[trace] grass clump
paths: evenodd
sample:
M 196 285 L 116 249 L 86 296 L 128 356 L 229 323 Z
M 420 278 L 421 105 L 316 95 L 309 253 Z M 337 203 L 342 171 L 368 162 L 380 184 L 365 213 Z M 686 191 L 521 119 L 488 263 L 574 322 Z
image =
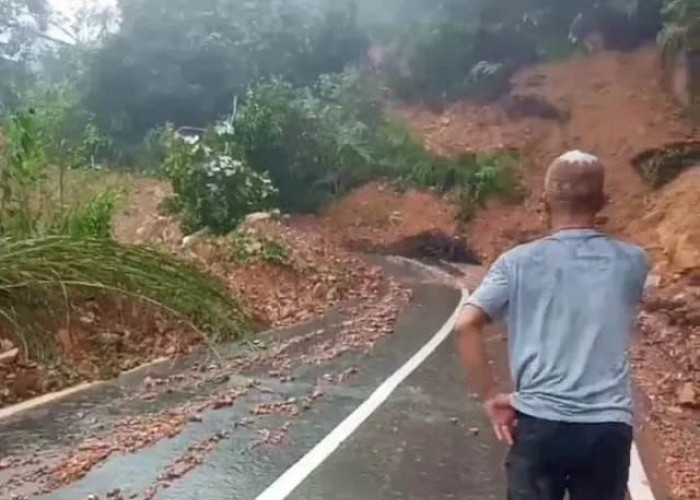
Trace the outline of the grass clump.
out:
M 50 162 L 61 157 L 54 154 L 45 134 L 41 115 L 29 112 L 15 115 L 5 125 L 3 143 L 0 147 L 0 325 L 0 332 L 13 338 L 23 349 L 26 356 L 39 359 L 56 355 L 57 343 L 54 334 L 57 327 L 70 325 L 71 317 L 84 301 L 93 298 L 121 296 L 139 303 L 167 311 L 174 317 L 188 322 L 211 342 L 245 333 L 250 327 L 242 311 L 224 288 L 192 267 L 152 250 L 120 245 L 111 240 L 112 227 L 118 196 L 114 190 L 91 193 L 69 205 L 65 196 L 73 170 L 66 170 L 59 164 L 57 176 L 53 174 Z M 58 183 L 58 194 L 54 188 Z
M 247 332 L 250 327 L 242 311 L 225 289 L 189 265 L 177 262 L 167 256 L 149 249 L 120 245 L 108 240 L 63 237 L 16 240 L 8 239 L 0 240 L 0 330 L 11 333 L 29 356 L 41 358 L 55 353 L 55 341 L 52 330 L 46 328 L 47 323 L 68 321 L 76 303 L 102 295 L 123 296 L 168 311 L 173 317 L 188 321 L 212 342 L 239 336 Z

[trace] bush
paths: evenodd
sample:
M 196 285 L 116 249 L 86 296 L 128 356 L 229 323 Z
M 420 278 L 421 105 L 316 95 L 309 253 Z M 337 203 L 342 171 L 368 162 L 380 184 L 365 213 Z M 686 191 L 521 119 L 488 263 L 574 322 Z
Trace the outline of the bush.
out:
M 225 234 L 236 228 L 247 214 L 272 208 L 275 203 L 277 192 L 267 176 L 256 172 L 247 166 L 244 155 L 238 152 L 238 148 L 229 134 L 213 129 L 207 132 L 202 139 L 194 143 L 178 136 L 170 127 L 164 134 L 164 140 L 167 145 L 168 154 L 164 164 L 164 171 L 172 183 L 176 199 L 173 204 L 181 209 L 183 217 L 183 226 L 188 232 L 206 227 L 215 234 Z
M 517 160 L 514 154 L 506 152 L 494 153 L 464 154 L 457 157 L 442 157 L 432 154 L 400 124 L 390 122 L 383 128 L 378 144 L 378 154 L 381 158 L 381 163 L 376 172 L 397 180 L 401 186 L 433 189 L 442 194 L 456 193 L 460 209 L 460 215 L 466 221 L 474 215 L 475 210 L 491 197 L 516 197 L 519 193 L 518 183 L 514 177 L 513 168 Z
M 194 146 L 175 136 L 171 129 L 165 171 L 172 182 L 177 198 L 161 208 L 171 211 L 180 209 L 184 213 L 187 229 L 194 230 L 206 226 L 219 233 L 233 230 L 246 214 L 268 208 L 274 200 L 268 178 L 278 191 L 279 208 L 287 212 L 314 212 L 327 201 L 364 183 L 379 178 L 395 179 L 399 184 L 435 189 L 441 192 L 456 191 L 467 212 L 490 195 L 504 194 L 512 180 L 508 175 L 510 159 L 503 155 L 467 156 L 456 159 L 434 156 L 402 126 L 387 120 L 383 115 L 382 102 L 384 88 L 375 81 L 350 71 L 341 74 L 323 77 L 312 89 L 295 89 L 290 85 L 279 81 L 263 84 L 250 92 L 231 130 L 225 134 L 207 133 L 203 141 Z M 220 163 L 211 163 L 211 157 L 217 155 L 239 159 L 240 175 L 253 179 L 250 192 L 240 191 L 241 181 L 230 172 L 217 179 L 210 172 L 228 172 Z
M 338 75 L 322 77 L 315 88 L 298 90 L 283 82 L 265 84 L 250 92 L 235 124 L 235 137 L 249 165 L 258 172 L 267 172 L 279 191 L 280 209 L 292 212 L 307 212 L 316 210 L 331 197 L 343 193 L 371 177 L 370 166 L 374 161 L 372 157 L 372 138 L 383 122 L 381 102 L 382 90 L 375 82 L 364 79 L 354 72 L 346 72 Z
M 64 176 L 67 168 L 80 166 L 87 160 L 94 131 L 89 125 L 77 144 L 60 137 L 59 127 L 63 120 L 56 117 L 61 114 L 53 110 L 40 109 L 12 115 L 4 127 L 5 143 L 0 152 L 0 230 L 5 237 L 25 238 L 46 235 L 66 235 L 80 237 L 110 238 L 116 198 L 114 193 L 106 192 L 96 197 L 83 206 L 72 206 L 64 201 Z M 58 174 L 56 178 L 49 175 L 49 164 L 58 164 Z
M 114 216 L 116 208 L 117 196 L 113 191 L 107 191 L 97 196 L 84 205 L 70 208 L 64 213 L 58 213 L 48 229 L 48 234 L 69 236 L 75 238 L 112 239 Z

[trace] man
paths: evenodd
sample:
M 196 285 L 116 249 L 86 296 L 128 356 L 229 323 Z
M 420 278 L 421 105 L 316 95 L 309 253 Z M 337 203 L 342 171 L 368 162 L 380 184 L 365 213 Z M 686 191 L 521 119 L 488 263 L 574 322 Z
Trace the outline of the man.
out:
M 545 206 L 552 234 L 547 238 L 515 248 L 498 259 L 477 291 L 469 298 L 456 327 L 461 354 L 472 381 L 479 393 L 498 437 L 512 445 L 507 464 L 509 500 L 562 500 L 567 490 L 572 500 L 621 500 L 625 498 L 632 439 L 632 411 L 629 348 L 633 323 L 640 303 L 648 271 L 647 259 L 643 249 L 614 240 L 595 229 L 596 215 L 605 206 L 604 167 L 596 157 L 575 150 L 559 157 L 548 170 L 545 185 Z M 511 369 L 515 385 L 514 394 L 499 394 L 485 350 L 482 330 L 490 321 L 507 320 Z

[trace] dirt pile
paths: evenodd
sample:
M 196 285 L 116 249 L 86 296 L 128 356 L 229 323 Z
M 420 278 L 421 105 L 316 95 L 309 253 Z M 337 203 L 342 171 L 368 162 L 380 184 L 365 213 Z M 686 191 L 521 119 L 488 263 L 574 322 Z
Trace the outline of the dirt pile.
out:
M 51 358 L 41 363 L 26 360 L 21 352 L 0 362 L 0 408 L 50 392 L 60 390 L 80 382 L 109 379 L 143 364 L 164 357 L 172 357 L 190 353 L 201 346 L 204 338 L 189 325 L 174 318 L 163 311 L 127 300 L 101 298 L 75 304 L 70 323 L 56 330 L 55 341 L 58 347 L 59 359 Z
M 319 222 L 312 218 L 306 218 L 306 227 L 314 226 L 328 236 L 337 246 L 362 250 L 373 251 L 378 248 L 388 248 L 413 237 L 423 234 L 438 233 L 450 236 L 457 233 L 457 207 L 432 193 L 413 190 L 399 192 L 390 185 L 381 183 L 372 183 L 361 188 L 330 206 L 322 215 Z
M 192 244 L 184 245 L 177 218 L 158 216 L 158 205 L 170 192 L 167 185 L 154 180 L 142 180 L 137 183 L 130 199 L 117 221 L 115 232 L 119 242 L 157 247 L 181 259 L 195 263 L 201 270 L 222 281 L 231 291 L 258 329 L 278 328 L 308 321 L 343 303 L 375 297 L 387 290 L 388 284 L 379 270 L 367 266 L 355 256 L 337 246 L 337 240 L 314 218 L 306 218 L 296 222 L 282 222 L 263 217 L 261 221 L 247 224 L 244 230 L 224 238 L 206 237 L 196 238 Z M 14 343 L 0 346 L 0 408 L 84 381 L 113 378 L 122 372 L 162 357 L 172 357 L 189 353 L 201 347 L 204 339 L 197 331 L 160 311 L 127 301 L 101 299 L 77 304 L 69 327 L 56 330 L 56 343 L 60 346 L 61 360 L 50 365 L 27 362 L 16 352 Z
M 651 254 L 655 263 L 659 265 L 658 273 L 663 276 L 671 276 L 676 273 L 685 274 L 700 269 L 700 165 L 687 171 L 672 183 L 655 194 L 649 197 L 644 208 L 645 216 L 631 222 L 625 231 L 628 236 L 643 244 Z
M 317 231 L 311 231 L 309 222 L 302 223 L 305 229 L 268 220 L 250 224 L 229 237 L 204 239 L 191 250 L 191 254 L 207 272 L 224 280 L 252 318 L 266 328 L 279 328 L 310 320 L 320 315 L 342 302 L 355 299 L 362 299 L 378 292 L 386 285 L 381 271 L 369 267 L 356 257 L 334 245 L 331 240 Z M 234 255 L 241 250 L 241 244 L 245 245 L 244 252 L 251 252 L 247 258 Z
M 635 345 L 634 356 L 635 377 L 647 397 L 645 426 L 652 429 L 656 437 L 657 455 L 662 457 L 673 497 L 679 500 L 692 500 L 700 498 L 700 484 L 697 473 L 700 468 L 700 456 L 697 452 L 700 445 L 700 429 L 697 424 L 700 420 L 700 274 L 696 271 L 661 289 L 648 300 L 639 322 L 642 339 Z

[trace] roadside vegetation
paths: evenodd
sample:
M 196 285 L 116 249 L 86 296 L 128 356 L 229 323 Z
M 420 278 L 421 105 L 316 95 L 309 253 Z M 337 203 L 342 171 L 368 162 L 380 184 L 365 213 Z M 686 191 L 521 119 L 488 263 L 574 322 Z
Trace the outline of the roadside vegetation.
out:
M 212 339 L 240 335 L 250 328 L 240 308 L 217 282 L 157 251 L 122 246 L 112 241 L 114 217 L 124 193 L 112 188 L 93 190 L 89 196 L 72 196 L 67 186 L 83 173 L 125 172 L 169 180 L 174 194 L 160 206 L 163 212 L 179 216 L 185 234 L 205 229 L 217 235 L 229 235 L 251 213 L 278 209 L 284 213 L 314 213 L 334 199 L 371 180 L 390 180 L 397 189 L 412 187 L 453 195 L 466 222 L 488 198 L 518 196 L 517 153 L 501 151 L 448 158 L 433 154 L 387 111 L 392 99 L 440 107 L 455 99 L 493 100 L 508 93 L 510 77 L 523 65 L 585 51 L 590 34 L 602 32 L 608 47 L 629 50 L 657 36 L 666 17 L 660 42 L 665 49 L 694 51 L 695 27 L 690 0 L 661 1 L 521 0 L 394 0 L 380 6 L 368 0 L 322 1 L 120 0 L 117 11 L 87 2 L 72 18 L 59 15 L 43 0 L 0 0 L 0 283 L 0 329 L 13 335 L 29 356 L 39 353 L 48 342 L 43 323 L 30 328 L 32 312 L 41 303 L 65 322 L 84 296 L 120 294 L 187 320 Z M 247 235 L 232 238 L 230 256 L 244 262 L 259 255 L 282 264 L 288 257 L 286 249 Z

